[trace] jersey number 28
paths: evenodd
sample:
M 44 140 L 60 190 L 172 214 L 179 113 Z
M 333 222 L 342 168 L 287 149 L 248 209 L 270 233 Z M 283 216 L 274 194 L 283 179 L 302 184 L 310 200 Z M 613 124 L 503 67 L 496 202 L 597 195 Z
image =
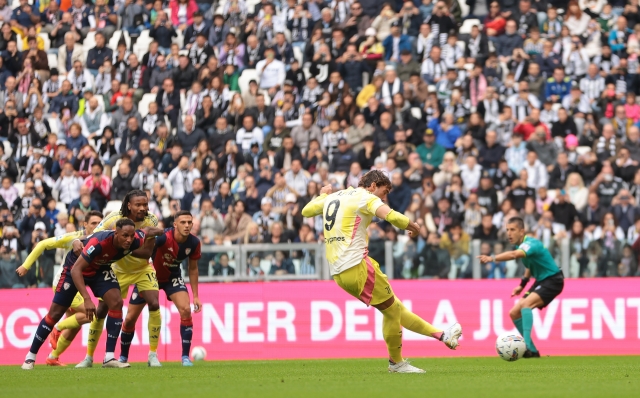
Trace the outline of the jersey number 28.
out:
M 328 204 L 324 218 L 327 221 L 324 226 L 327 231 L 330 231 L 333 227 L 335 223 L 338 210 L 340 206 L 340 200 L 334 200 Z

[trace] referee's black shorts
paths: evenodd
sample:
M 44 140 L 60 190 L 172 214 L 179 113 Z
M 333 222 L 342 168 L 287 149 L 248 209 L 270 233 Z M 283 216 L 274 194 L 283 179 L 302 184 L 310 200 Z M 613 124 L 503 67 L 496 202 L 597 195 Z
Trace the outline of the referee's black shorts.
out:
M 541 281 L 536 281 L 527 292 L 524 296 L 526 298 L 532 293 L 538 294 L 542 299 L 544 304 L 541 308 L 545 307 L 550 303 L 562 292 L 564 285 L 564 278 L 562 272 L 556 274 Z

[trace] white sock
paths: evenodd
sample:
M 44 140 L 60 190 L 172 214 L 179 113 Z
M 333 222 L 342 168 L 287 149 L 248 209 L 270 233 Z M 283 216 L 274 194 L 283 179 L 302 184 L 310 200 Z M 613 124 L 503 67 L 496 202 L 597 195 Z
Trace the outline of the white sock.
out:
M 34 361 L 36 360 L 36 356 L 37 354 L 29 352 L 28 351 L 27 357 L 26 355 L 25 361 L 28 360 L 34 360 Z
M 93 357 L 87 354 L 85 358 L 86 359 L 91 361 L 92 363 L 93 361 Z
M 58 325 L 60 324 L 56 324 L 55 326 L 56 330 L 61 331 L 61 330 Z
M 105 355 L 104 361 L 105 363 L 113 359 L 114 359 L 114 353 L 112 352 L 106 352 Z
M 59 357 L 55 357 L 53 354 L 53 352 L 49 354 L 48 357 L 48 358 L 52 359 L 56 359 Z
M 149 351 L 148 356 L 157 356 L 157 353 L 155 352 Z

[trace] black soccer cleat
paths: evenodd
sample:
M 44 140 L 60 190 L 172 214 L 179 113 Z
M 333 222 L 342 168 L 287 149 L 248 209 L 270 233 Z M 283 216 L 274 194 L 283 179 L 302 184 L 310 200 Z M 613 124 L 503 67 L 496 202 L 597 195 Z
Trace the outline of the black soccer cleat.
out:
M 534 352 L 528 349 L 527 349 L 523 355 L 523 358 L 539 358 L 541 357 L 539 352 Z

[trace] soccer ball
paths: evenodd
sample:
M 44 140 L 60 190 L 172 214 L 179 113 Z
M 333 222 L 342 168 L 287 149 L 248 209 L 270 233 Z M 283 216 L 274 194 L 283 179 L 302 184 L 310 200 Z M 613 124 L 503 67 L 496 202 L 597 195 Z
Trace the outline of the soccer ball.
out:
M 191 352 L 191 356 L 194 361 L 200 361 L 205 360 L 207 352 L 206 351 L 204 347 L 198 346 L 193 348 Z
M 525 341 L 523 337 L 517 334 L 509 333 L 505 333 L 497 337 L 496 344 L 496 352 L 503 360 L 508 361 L 515 361 L 521 358 L 524 354 L 526 350 L 526 345 Z

